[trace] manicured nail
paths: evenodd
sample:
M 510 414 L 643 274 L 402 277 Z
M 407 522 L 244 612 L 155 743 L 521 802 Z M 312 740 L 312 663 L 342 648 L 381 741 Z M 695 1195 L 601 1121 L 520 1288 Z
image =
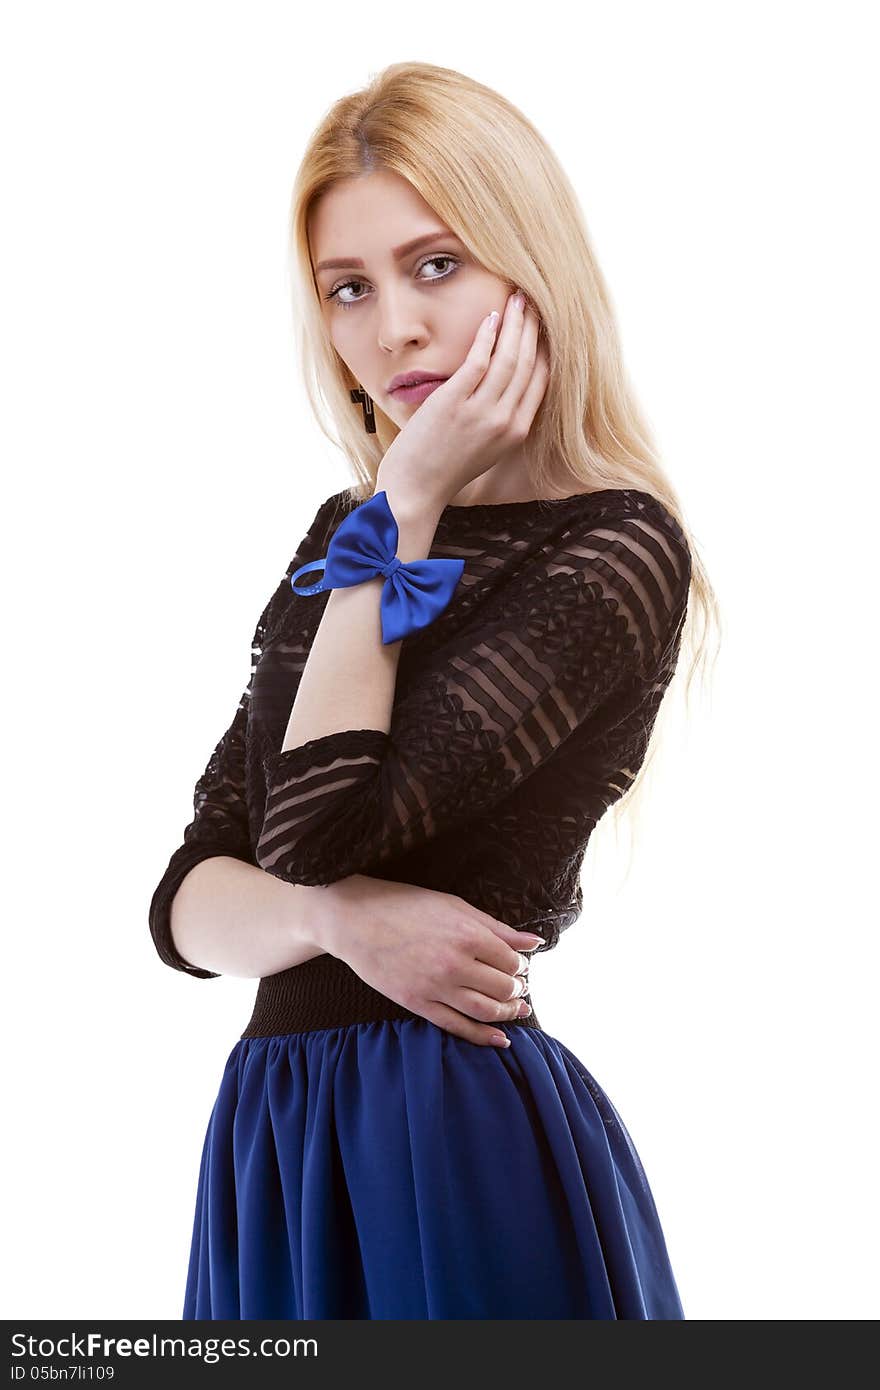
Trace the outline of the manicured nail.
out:
M 514 295 L 512 301 L 513 305 L 520 310 L 524 307 L 524 297 L 521 291 L 517 291 Z
M 502 1034 L 491 1035 L 491 1041 L 495 1044 L 506 1047 L 510 1046 L 510 1039 Z
M 498 311 L 492 311 L 487 320 L 490 330 L 492 332 L 496 328 L 500 316 Z

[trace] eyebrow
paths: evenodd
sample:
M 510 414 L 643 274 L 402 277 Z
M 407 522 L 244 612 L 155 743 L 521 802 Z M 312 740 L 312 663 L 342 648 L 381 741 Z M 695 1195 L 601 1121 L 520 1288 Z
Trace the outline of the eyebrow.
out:
M 452 237 L 456 240 L 453 233 L 446 229 L 442 229 L 421 235 L 391 250 L 395 260 L 399 260 L 418 248 L 444 238 Z M 319 262 L 315 267 L 315 274 L 325 269 L 350 268 L 360 269 L 364 267 L 364 261 L 360 258 L 353 258 L 332 259 Z

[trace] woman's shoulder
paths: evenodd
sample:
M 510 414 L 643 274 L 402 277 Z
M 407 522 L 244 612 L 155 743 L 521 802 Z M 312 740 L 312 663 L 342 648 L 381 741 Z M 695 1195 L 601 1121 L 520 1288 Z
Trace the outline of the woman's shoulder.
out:
M 649 529 L 659 527 L 682 548 L 688 551 L 687 538 L 678 518 L 662 500 L 654 494 L 644 490 L 632 488 L 620 488 L 589 492 L 579 495 L 582 504 L 578 512 L 590 525 L 596 520 L 618 518 L 623 522 L 632 521 Z
M 666 505 L 654 494 L 645 490 L 630 487 L 593 490 L 577 494 L 569 500 L 578 504 L 579 512 L 585 515 L 622 514 L 656 516 L 675 527 L 678 523 L 674 515 Z
M 655 582 L 661 575 L 671 591 L 686 594 L 690 587 L 692 572 L 692 555 L 686 534 L 677 517 L 661 499 L 646 490 L 631 488 L 617 488 L 582 493 L 570 500 L 571 508 L 560 531 L 556 531 L 561 546 L 582 557 L 585 569 L 593 569 L 597 547 L 601 550 L 606 569 L 611 566 L 618 571 L 621 583 L 640 582 L 635 576 L 653 576 Z M 581 542 L 573 548 L 572 540 Z

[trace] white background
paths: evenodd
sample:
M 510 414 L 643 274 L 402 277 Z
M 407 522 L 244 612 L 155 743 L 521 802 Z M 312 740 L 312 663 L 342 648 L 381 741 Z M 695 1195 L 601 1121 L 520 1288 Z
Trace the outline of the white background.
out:
M 532 970 L 536 1013 L 605 1087 L 628 1126 L 651 1182 L 688 1319 L 863 1319 L 876 1317 L 876 1060 L 868 1020 L 876 1008 L 875 696 L 877 496 L 877 244 L 872 205 L 875 65 L 865 4 L 548 4 L 515 10 L 456 3 L 315 6 L 152 3 L 7 4 L 0 33 L 3 144 L 2 311 L 5 681 L 5 1316 L 24 1318 L 179 1318 L 203 1137 L 226 1058 L 249 1019 L 256 981 L 191 979 L 160 964 L 146 924 L 150 896 L 192 813 L 192 789 L 248 678 L 252 627 L 321 500 L 350 483 L 345 459 L 318 433 L 301 390 L 288 306 L 285 221 L 292 181 L 307 136 L 330 103 L 391 62 L 412 58 L 456 68 L 505 93 L 546 136 L 573 180 L 618 313 L 628 369 L 717 590 L 727 626 L 711 699 L 671 726 L 624 885 L 625 850 L 600 826 L 586 859 L 584 916 Z

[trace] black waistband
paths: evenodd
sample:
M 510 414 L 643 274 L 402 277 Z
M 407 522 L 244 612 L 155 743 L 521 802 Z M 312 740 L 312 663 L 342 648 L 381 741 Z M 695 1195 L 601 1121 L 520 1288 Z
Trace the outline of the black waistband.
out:
M 370 987 L 344 962 L 336 957 L 324 954 L 292 968 L 260 980 L 252 1016 L 241 1038 L 254 1038 L 378 1021 L 410 1020 L 421 1017 Z M 502 1030 L 511 1025 L 541 1027 L 534 1012 L 526 1018 L 505 1021 Z

